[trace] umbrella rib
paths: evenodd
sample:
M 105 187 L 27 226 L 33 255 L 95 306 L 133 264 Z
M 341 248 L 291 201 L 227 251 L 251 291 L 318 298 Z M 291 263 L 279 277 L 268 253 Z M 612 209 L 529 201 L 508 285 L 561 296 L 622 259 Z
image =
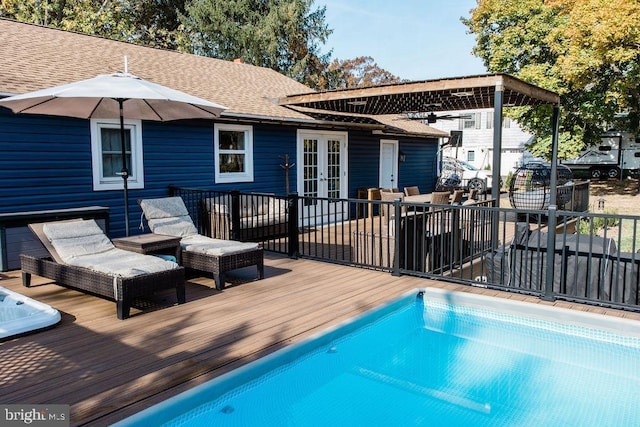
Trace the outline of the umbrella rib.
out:
M 154 112 L 159 119 L 160 121 L 164 121 L 164 119 L 154 108 L 151 104 L 149 104 L 148 100 L 145 99 L 144 101 L 147 106 Z
M 219 114 L 215 114 L 208 110 L 196 104 L 189 104 L 207 113 L 212 114 L 215 116 L 219 116 Z
M 21 113 L 28 110 L 39 106 L 47 103 L 55 99 L 56 98 L 49 98 L 35 104 L 29 105 L 22 109 L 13 112 L 17 113 Z
M 88 117 L 89 118 L 93 117 L 93 115 L 99 106 L 103 99 L 104 98 L 100 98 L 96 103 L 92 109 Z

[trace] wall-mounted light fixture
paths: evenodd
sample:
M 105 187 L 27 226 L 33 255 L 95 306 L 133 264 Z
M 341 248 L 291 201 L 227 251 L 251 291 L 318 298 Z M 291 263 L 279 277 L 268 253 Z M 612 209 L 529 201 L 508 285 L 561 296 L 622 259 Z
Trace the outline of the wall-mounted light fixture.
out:
M 399 151 L 399 161 L 400 163 L 404 163 L 406 159 L 406 156 L 404 152 L 403 151 Z

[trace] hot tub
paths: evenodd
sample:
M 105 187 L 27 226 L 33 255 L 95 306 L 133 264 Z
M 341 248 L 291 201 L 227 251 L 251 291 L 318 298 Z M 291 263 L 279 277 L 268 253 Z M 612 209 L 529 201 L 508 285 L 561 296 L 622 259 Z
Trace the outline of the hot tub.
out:
M 60 313 L 52 307 L 0 286 L 0 339 L 2 339 L 52 326 L 58 323 L 61 318 Z

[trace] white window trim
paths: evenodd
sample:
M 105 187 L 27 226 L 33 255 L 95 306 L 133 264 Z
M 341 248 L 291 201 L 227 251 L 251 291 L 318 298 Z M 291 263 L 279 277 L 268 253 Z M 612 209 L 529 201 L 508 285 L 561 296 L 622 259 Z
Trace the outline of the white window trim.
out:
M 214 126 L 214 156 L 215 178 L 215 183 L 254 182 L 253 144 L 253 127 L 248 125 L 243 125 L 221 124 L 216 123 Z M 219 157 L 220 153 L 219 144 L 219 130 L 228 131 L 235 131 L 244 132 L 245 140 L 245 147 L 244 151 L 246 171 L 242 172 L 234 172 L 220 173 Z
M 103 178 L 102 147 L 100 136 L 100 129 L 104 127 L 120 129 L 120 119 L 90 119 L 92 162 L 93 186 L 94 191 L 122 190 L 124 186 L 122 177 Z M 144 189 L 144 183 L 143 156 L 142 131 L 142 121 L 125 119 L 124 122 L 125 129 L 132 129 L 131 148 L 131 153 L 132 165 L 127 165 L 129 171 L 128 188 L 135 189 Z

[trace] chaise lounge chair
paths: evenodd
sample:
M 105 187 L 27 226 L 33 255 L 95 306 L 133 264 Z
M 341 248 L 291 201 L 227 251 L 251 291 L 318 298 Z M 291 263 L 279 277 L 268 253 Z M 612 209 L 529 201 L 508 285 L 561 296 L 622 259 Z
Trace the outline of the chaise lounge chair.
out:
M 216 289 L 220 290 L 224 289 L 226 272 L 244 267 L 257 265 L 259 279 L 264 278 L 264 262 L 263 249 L 256 243 L 251 243 L 211 238 L 198 234 L 195 226 L 182 199 L 178 197 L 169 197 L 165 198 L 139 200 L 139 202 L 152 233 L 181 237 L 181 262 L 184 268 L 213 273 Z
M 51 256 L 50 258 L 38 258 L 28 255 L 21 254 L 21 264 L 23 285 L 29 288 L 32 274 L 53 280 L 59 285 L 116 301 L 118 319 L 125 319 L 129 317 L 132 304 L 135 298 L 151 294 L 159 290 L 175 288 L 177 296 L 178 303 L 185 303 L 185 270 L 177 264 L 154 256 L 140 254 L 116 248 L 94 220 L 73 220 L 34 224 L 28 226 L 40 240 Z

